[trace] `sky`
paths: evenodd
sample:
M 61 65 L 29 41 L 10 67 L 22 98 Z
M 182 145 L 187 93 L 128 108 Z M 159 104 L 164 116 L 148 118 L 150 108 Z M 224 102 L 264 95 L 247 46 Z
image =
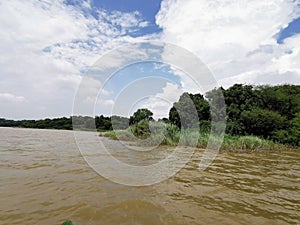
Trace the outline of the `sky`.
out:
M 0 2 L 0 118 L 17 119 L 33 119 L 72 116 L 74 99 L 84 78 L 88 78 L 90 68 L 105 55 L 127 44 L 145 41 L 159 41 L 173 44 L 185 49 L 200 59 L 209 69 L 220 86 L 227 88 L 236 83 L 259 85 L 300 84 L 300 0 L 250 0 L 154 0 L 148 1 L 132 0 L 61 0 L 13 0 Z M 155 62 L 144 62 L 118 69 L 108 82 L 93 80 L 89 83 L 90 87 L 102 93 L 102 98 L 94 100 L 94 114 L 110 115 L 115 112 L 126 117 L 139 107 L 149 107 L 154 113 L 156 118 L 167 116 L 169 109 L 184 91 L 195 93 L 201 91 L 193 86 L 193 80 L 173 66 Z M 138 98 L 130 102 L 130 95 L 126 89 L 134 90 L 140 88 Z M 130 49 L 121 57 L 130 57 Z M 126 105 L 123 111 L 113 111 L 114 108 L 121 108 Z M 117 57 L 109 63 L 116 63 Z M 162 51 L 162 57 L 167 53 Z

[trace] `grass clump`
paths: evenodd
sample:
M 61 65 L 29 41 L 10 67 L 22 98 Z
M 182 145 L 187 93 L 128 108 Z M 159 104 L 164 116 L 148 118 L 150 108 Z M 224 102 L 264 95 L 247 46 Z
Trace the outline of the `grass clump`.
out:
M 125 141 L 138 141 L 142 144 L 147 146 L 156 145 L 164 145 L 175 146 L 179 145 L 184 146 L 196 146 L 199 148 L 206 148 L 208 143 L 210 139 L 210 133 L 206 131 L 198 132 L 198 130 L 192 129 L 184 129 L 180 130 L 177 126 L 170 124 L 166 124 L 157 122 L 141 121 L 125 130 L 121 130 L 109 131 L 101 134 L 102 136 L 110 138 L 115 140 L 119 139 Z M 264 139 L 256 136 L 243 136 L 225 135 L 220 149 L 221 150 L 233 152 L 258 152 L 268 150 L 281 150 L 288 147 L 287 146 L 273 141 Z M 214 138 L 210 140 L 215 141 Z
M 221 150 L 224 150 L 238 152 L 250 151 L 251 152 L 257 152 L 269 150 L 280 150 L 285 148 L 286 146 L 282 144 L 273 142 L 273 141 L 260 138 L 261 137 L 253 136 L 235 136 L 225 135 L 224 140 L 221 147 Z

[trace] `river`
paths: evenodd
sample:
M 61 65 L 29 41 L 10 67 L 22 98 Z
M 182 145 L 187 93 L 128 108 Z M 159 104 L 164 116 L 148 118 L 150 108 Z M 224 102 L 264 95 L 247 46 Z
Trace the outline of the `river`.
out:
M 66 131 L 8 128 L 0 128 L 0 225 L 33 225 L 37 224 L 60 225 L 65 219 L 71 219 L 75 225 L 108 225 L 120 224 L 124 225 L 145 224 L 153 225 L 166 224 L 218 224 L 222 225 L 247 224 L 281 225 L 288 224 L 300 224 L 300 152 L 290 152 L 241 154 L 225 153 L 220 153 L 207 170 L 199 171 L 198 166 L 200 154 L 195 154 L 187 165 L 174 176 L 157 184 L 149 186 L 133 187 L 114 183 L 103 177 L 91 169 L 80 153 L 76 144 L 73 131 Z M 101 138 L 112 147 L 119 148 L 118 142 Z M 147 162 L 147 152 L 143 153 Z

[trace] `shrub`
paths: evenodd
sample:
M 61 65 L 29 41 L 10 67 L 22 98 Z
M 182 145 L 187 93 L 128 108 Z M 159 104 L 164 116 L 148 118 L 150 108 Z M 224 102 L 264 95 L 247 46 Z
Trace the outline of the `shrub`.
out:
M 68 220 L 67 220 L 61 225 L 73 225 L 72 221 Z

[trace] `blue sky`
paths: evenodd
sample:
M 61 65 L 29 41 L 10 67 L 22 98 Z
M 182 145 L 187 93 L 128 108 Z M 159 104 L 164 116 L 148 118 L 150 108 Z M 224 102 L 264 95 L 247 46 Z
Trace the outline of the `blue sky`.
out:
M 278 43 L 282 44 L 285 39 L 292 36 L 297 34 L 300 33 L 300 18 L 296 18 L 298 19 L 295 19 L 291 22 L 289 23 L 287 27 L 282 30 L 279 34 L 277 39 L 278 41 Z
M 109 101 L 109 99 L 114 99 L 119 102 L 126 102 L 126 104 L 122 104 L 119 106 L 112 105 L 112 108 L 107 108 L 106 114 L 113 114 L 131 116 L 137 109 L 145 107 L 145 106 L 155 112 L 156 103 L 159 102 L 159 107 L 167 108 L 172 106 L 173 101 L 176 101 L 176 98 L 172 98 L 174 93 L 169 93 L 169 101 L 167 97 L 165 100 L 161 97 L 159 99 L 159 94 L 167 85 L 171 85 L 172 88 L 177 87 L 177 91 L 183 88 L 179 77 L 174 75 L 173 71 L 169 65 L 157 62 L 143 62 L 139 63 L 136 63 L 120 69 L 115 73 L 111 75 L 107 81 L 103 84 L 103 88 L 106 92 L 102 95 L 98 97 L 95 109 L 96 114 L 103 113 L 103 106 L 98 102 Z M 167 117 L 168 113 L 161 112 L 157 112 L 156 118 Z
M 133 36 L 137 36 L 156 32 L 160 32 L 162 30 L 156 25 L 155 21 L 155 17 L 158 12 L 160 8 L 160 6 L 161 0 L 150 0 L 146 1 L 136 0 L 127 1 L 113 0 L 104 0 L 102 1 L 93 1 L 93 5 L 97 8 L 103 8 L 108 11 L 113 11 L 115 10 L 125 12 L 132 12 L 137 11 L 141 13 L 143 18 L 147 21 L 149 22 L 149 26 L 140 30 L 136 32 Z
M 147 34 L 157 33 L 162 31 L 160 27 L 155 23 L 155 17 L 158 12 L 160 8 L 161 0 L 142 1 L 138 0 L 125 1 L 115 0 L 94 0 L 90 2 L 92 9 L 88 12 L 97 17 L 96 10 L 99 9 L 105 10 L 108 12 L 118 11 L 127 13 L 138 12 L 140 13 L 143 19 L 149 23 L 146 27 L 140 29 L 129 34 L 134 37 L 141 36 Z M 65 4 L 68 4 L 76 6 L 80 6 L 79 1 L 67 0 Z
M 288 1 L 275 0 L 267 1 L 255 0 L 249 1 L 239 0 L 217 1 L 205 0 L 153 0 L 149 1 L 133 0 L 64 0 L 30 0 L 26 1 L 13 0 L 0 3 L 0 49 L 1 53 L 0 64 L 0 117 L 17 119 L 68 116 L 72 114 L 73 99 L 83 77 L 88 76 L 87 72 L 92 65 L 112 50 L 130 43 L 145 41 L 160 41 L 175 44 L 189 51 L 200 59 L 210 70 L 221 87 L 228 87 L 236 83 L 277 85 L 285 83 L 300 84 L 300 0 Z M 159 100 L 165 97 L 174 100 L 185 90 L 193 92 L 192 83 L 171 66 L 161 67 L 154 73 L 159 76 L 168 76 L 169 82 L 162 80 L 146 103 L 154 106 L 153 111 L 160 115 L 168 111 Z M 103 93 L 107 93 L 105 101 L 99 103 L 97 113 L 109 114 L 109 110 L 117 101 L 116 97 L 119 90 L 135 79 L 152 76 L 153 65 L 142 63 L 122 70 L 119 74 L 119 80 L 114 79 L 108 89 L 114 88 L 116 90 L 104 90 Z M 90 88 L 96 90 L 99 85 L 93 81 Z M 109 62 L 118 64 L 121 59 L 117 57 Z M 161 58 L 168 54 L 167 50 L 161 54 Z M 131 57 L 129 53 L 121 57 Z

